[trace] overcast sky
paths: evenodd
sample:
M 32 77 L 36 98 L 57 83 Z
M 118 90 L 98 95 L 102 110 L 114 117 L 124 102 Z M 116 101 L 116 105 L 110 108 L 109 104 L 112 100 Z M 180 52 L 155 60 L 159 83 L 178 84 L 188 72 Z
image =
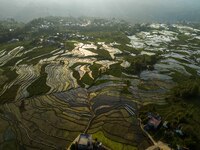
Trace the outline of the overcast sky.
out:
M 82 16 L 101 17 L 105 17 L 109 18 L 111 17 L 122 18 L 134 22 L 163 21 L 167 22 L 168 21 L 175 21 L 186 20 L 195 21 L 200 20 L 200 0 L 0 0 L 0 19 L 5 18 L 14 18 L 20 20 L 28 21 L 34 18 L 46 16 Z

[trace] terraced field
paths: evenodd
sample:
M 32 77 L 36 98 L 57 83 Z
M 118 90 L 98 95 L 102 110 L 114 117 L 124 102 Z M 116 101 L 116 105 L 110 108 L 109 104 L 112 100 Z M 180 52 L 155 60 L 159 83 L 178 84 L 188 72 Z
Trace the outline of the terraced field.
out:
M 199 78 L 200 72 L 200 46 L 199 38 L 200 30 L 188 26 L 176 25 L 151 24 L 141 25 L 136 32 L 129 36 L 125 34 L 126 32 L 119 31 L 115 22 L 107 23 L 106 27 L 100 26 L 97 33 L 96 24 L 92 22 L 86 26 L 80 28 L 78 33 L 75 25 L 71 27 L 62 24 L 63 30 L 54 29 L 59 33 L 47 33 L 43 35 L 35 29 L 42 30 L 41 24 L 46 22 L 41 22 L 27 31 L 27 37 L 31 32 L 34 40 L 23 40 L 15 43 L 9 42 L 0 45 L 0 128 L 0 149 L 18 149 L 22 148 L 33 149 L 66 149 L 79 134 L 84 132 L 89 133 L 100 140 L 106 146 L 114 150 L 138 149 L 143 150 L 154 144 L 142 130 L 139 117 L 139 110 L 144 107 L 156 104 L 163 107 L 169 103 L 166 99 L 169 95 L 169 91 L 175 86 L 180 83 L 181 78 L 187 79 L 195 77 Z
M 64 148 L 70 145 L 73 140 L 82 132 L 87 132 L 93 134 L 98 137 L 98 133 L 102 133 L 100 138 L 107 138 L 123 147 L 126 146 L 136 148 L 146 147 L 150 145 L 145 135 L 141 131 L 137 119 L 137 111 L 134 116 L 130 116 L 128 112 L 124 108 L 124 104 L 128 104 L 137 109 L 137 103 L 132 102 L 131 98 L 121 97 L 116 97 L 116 94 L 120 95 L 120 93 L 115 90 L 116 88 L 114 84 L 108 85 L 100 91 L 96 87 L 88 90 L 81 88 L 64 92 L 41 96 L 24 100 L 20 102 L 2 105 L 0 109 L 1 111 L 1 130 L 2 132 L 1 141 L 5 141 L 0 148 L 3 148 L 10 144 L 10 145 L 15 144 L 16 147 L 20 147 L 20 143 L 27 146 L 27 148 L 36 149 L 42 148 L 55 149 Z M 105 142 L 106 145 L 114 149 L 112 142 Z M 119 83 L 118 86 L 124 86 Z M 145 143 L 140 144 L 142 140 Z

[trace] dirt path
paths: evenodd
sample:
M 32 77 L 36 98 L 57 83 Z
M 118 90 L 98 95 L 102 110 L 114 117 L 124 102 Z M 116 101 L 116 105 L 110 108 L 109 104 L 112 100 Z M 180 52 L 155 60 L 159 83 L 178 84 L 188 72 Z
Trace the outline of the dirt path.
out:
M 143 132 L 144 134 L 145 132 L 145 135 L 149 138 L 153 145 L 157 145 L 157 143 L 147 131 L 145 131 L 143 127 L 141 122 L 143 121 L 139 118 L 138 119 L 140 126 L 140 127 Z
M 90 120 L 84 132 L 86 134 L 88 131 L 92 123 L 96 116 L 94 113 Z
M 150 140 L 152 142 L 153 146 L 151 146 L 148 148 L 146 149 L 149 150 L 159 149 L 168 150 L 172 150 L 168 145 L 160 141 L 156 142 L 150 134 L 146 131 L 144 129 L 142 125 L 141 120 L 142 119 L 138 118 L 140 125 L 140 127 L 142 130 Z

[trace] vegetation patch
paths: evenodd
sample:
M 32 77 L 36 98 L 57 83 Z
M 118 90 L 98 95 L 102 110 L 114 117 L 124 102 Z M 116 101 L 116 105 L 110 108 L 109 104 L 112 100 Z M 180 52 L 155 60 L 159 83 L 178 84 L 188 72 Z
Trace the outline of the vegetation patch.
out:
M 45 94 L 51 89 L 47 84 L 46 86 L 47 73 L 45 71 L 45 67 L 47 65 L 44 65 L 43 67 L 42 65 L 41 73 L 40 77 L 30 85 L 27 89 L 27 90 L 29 93 L 29 97 L 31 97 L 37 95 Z
M 171 90 L 172 94 L 175 98 L 182 98 L 186 99 L 194 97 L 196 97 L 200 96 L 200 80 L 198 79 L 188 79 L 184 81 L 181 82 L 183 83 L 180 83 Z
M 2 95 L 0 97 L 0 103 L 3 104 L 8 103 L 14 101 L 17 94 L 18 90 L 20 86 L 21 85 L 13 85 L 13 86 L 6 90 L 6 92 Z
M 124 57 L 126 61 L 127 61 L 132 64 L 131 65 L 129 68 L 125 68 L 123 71 L 126 73 L 131 74 L 137 74 L 146 69 L 153 69 L 153 65 L 159 60 L 159 56 L 155 55 L 151 56 L 147 55 L 140 55 L 136 56 L 126 56 Z

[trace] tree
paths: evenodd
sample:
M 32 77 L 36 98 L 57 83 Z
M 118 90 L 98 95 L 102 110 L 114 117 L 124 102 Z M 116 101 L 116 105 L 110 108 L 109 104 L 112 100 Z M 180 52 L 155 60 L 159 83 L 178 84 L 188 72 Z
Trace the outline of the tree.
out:
M 184 98 L 184 99 L 187 98 L 195 97 L 199 95 L 199 85 L 197 81 L 195 80 L 187 80 L 189 81 L 184 81 L 184 82 L 179 84 L 179 85 L 172 89 L 175 97 Z

